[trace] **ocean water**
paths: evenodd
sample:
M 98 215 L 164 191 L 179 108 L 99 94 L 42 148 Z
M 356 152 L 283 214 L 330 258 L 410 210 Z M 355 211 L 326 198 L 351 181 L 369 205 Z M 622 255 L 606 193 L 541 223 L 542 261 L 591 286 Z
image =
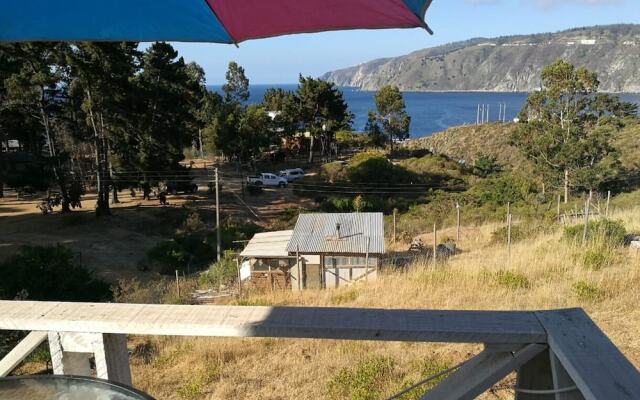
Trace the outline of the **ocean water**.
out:
M 410 133 L 413 138 L 428 136 L 453 126 L 476 123 L 478 104 L 488 105 L 490 121 L 498 121 L 500 104 L 506 104 L 506 118 L 509 122 L 516 117 L 526 100 L 527 93 L 469 92 L 404 92 L 404 97 L 408 112 L 412 119 Z M 355 115 L 353 126 L 354 130 L 363 130 L 366 123 L 368 110 L 375 109 L 374 98 L 374 92 L 360 90 L 355 88 L 341 87 L 342 92 L 351 112 Z M 293 84 L 275 85 L 251 85 L 249 102 L 253 103 L 261 101 L 266 90 L 275 87 L 287 90 L 295 90 L 297 85 Z M 640 94 L 622 94 L 620 99 L 640 104 Z M 220 91 L 220 86 L 211 86 L 210 89 Z

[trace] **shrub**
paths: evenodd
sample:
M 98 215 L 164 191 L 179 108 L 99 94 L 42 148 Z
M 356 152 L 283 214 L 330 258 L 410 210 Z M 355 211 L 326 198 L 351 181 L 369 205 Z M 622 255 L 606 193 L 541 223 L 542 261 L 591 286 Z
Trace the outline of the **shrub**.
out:
M 237 281 L 238 274 L 237 265 L 235 260 L 233 251 L 226 251 L 224 257 L 218 262 L 212 264 L 207 272 L 200 275 L 200 284 L 209 285 L 216 287 L 224 286 L 228 286 Z
M 355 301 L 359 295 L 359 291 L 355 290 L 349 290 L 336 293 L 331 296 L 330 303 L 333 305 L 338 305 Z
M 201 232 L 205 230 L 206 228 L 198 212 L 193 212 L 188 216 L 182 224 L 181 229 L 183 232 L 191 234 Z
M 486 177 L 493 174 L 500 172 L 503 168 L 497 163 L 497 158 L 493 155 L 486 154 L 482 153 L 477 153 L 474 164 L 474 173 L 482 177 Z
M 74 260 L 73 252 L 68 247 L 61 245 L 53 246 L 24 246 L 19 253 L 0 263 L 0 299 L 14 300 L 17 296 L 31 300 L 56 301 L 111 301 L 112 295 L 109 285 L 104 281 L 94 277 L 91 273 Z
M 600 270 L 613 264 L 615 260 L 615 253 L 611 247 L 604 245 L 595 245 L 587 249 L 582 253 L 578 255 L 578 258 L 584 267 L 595 270 Z
M 509 203 L 514 203 L 519 201 L 523 201 L 528 198 L 530 194 L 535 193 L 535 189 L 531 182 L 524 178 L 512 175 L 500 175 L 498 176 L 493 176 L 474 185 L 468 192 L 471 197 L 474 198 L 477 203 L 482 204 L 488 203 L 503 206 Z
M 189 272 L 193 269 L 198 269 L 212 261 L 216 254 L 214 246 L 206 241 L 204 235 L 194 234 L 176 235 L 172 240 L 161 242 L 147 251 L 146 256 L 152 267 L 154 267 L 162 274 L 166 274 L 171 275 L 176 270 Z
M 199 220 L 199 216 L 192 214 L 182 225 L 182 233 L 174 236 L 171 240 L 160 242 L 146 252 L 146 258 L 151 267 L 156 269 L 162 274 L 172 275 L 175 270 L 182 271 L 189 273 L 207 267 L 216 257 L 216 234 L 205 230 L 204 224 Z M 249 239 L 262 229 L 255 224 L 238 221 L 231 221 L 221 228 L 221 244 L 223 248 L 229 249 L 238 246 L 235 242 Z
M 402 161 L 399 165 L 413 175 L 414 179 L 420 183 L 438 186 L 457 186 L 463 184 L 461 166 L 456 162 L 442 156 L 427 155 L 420 158 L 413 158 Z
M 421 376 L 420 380 L 436 375 L 450 368 L 450 364 L 438 358 L 427 358 L 419 364 Z M 411 390 L 397 399 L 401 400 L 417 400 L 421 399 L 425 392 L 431 389 L 448 376 L 448 374 L 444 374 L 430 381 L 427 383 Z M 412 380 L 404 380 L 399 389 L 394 391 L 399 392 L 406 388 L 415 384 L 416 382 Z
M 219 367 L 214 365 L 209 369 L 206 367 L 191 372 L 188 380 L 181 386 L 177 389 L 176 393 L 179 398 L 186 400 L 202 398 L 207 385 L 220 378 L 220 372 Z
M 221 242 L 224 249 L 234 248 L 238 247 L 238 241 L 250 240 L 256 233 L 262 232 L 263 228 L 252 222 L 248 222 L 240 220 L 230 220 L 221 229 L 222 233 Z M 214 237 L 210 240 L 215 240 L 215 234 Z
M 153 280 L 142 282 L 136 279 L 122 279 L 114 289 L 114 301 L 120 303 L 149 304 L 162 304 L 170 291 L 175 291 L 175 281 L 166 279 Z
M 322 205 L 322 209 L 328 212 L 352 212 L 352 202 L 351 198 L 345 197 L 329 197 L 324 201 Z
M 587 240 L 592 243 L 597 242 L 611 246 L 620 246 L 624 244 L 624 239 L 626 234 L 626 230 L 622 221 L 616 221 L 605 219 L 595 221 L 589 221 L 587 228 Z M 584 229 L 584 224 L 567 227 L 564 230 L 564 237 L 568 240 L 578 243 L 582 241 Z
M 531 286 L 529 279 L 524 275 L 520 273 L 512 271 L 505 270 L 501 270 L 492 274 L 491 277 L 494 283 L 501 286 L 514 290 L 521 289 L 529 289 Z
M 347 169 L 342 163 L 338 162 L 331 162 L 333 163 L 322 164 L 320 173 L 322 178 L 332 183 L 346 180 L 347 176 Z
M 508 227 L 501 227 L 494 231 L 491 235 L 491 242 L 495 244 L 502 244 L 507 243 L 508 237 Z M 521 226 L 517 225 L 512 225 L 511 230 L 511 237 L 512 243 L 514 243 L 524 239 L 527 235 L 525 234 L 524 230 Z
M 347 169 L 347 176 L 350 182 L 357 184 L 376 183 L 409 183 L 415 179 L 411 173 L 404 168 L 393 164 L 390 160 L 383 155 L 378 153 L 368 152 L 358 154 L 352 158 Z
M 366 360 L 351 368 L 340 368 L 328 383 L 328 398 L 333 399 L 366 400 L 376 400 L 380 399 L 383 392 L 389 379 L 392 375 L 395 363 L 391 358 L 378 356 Z
M 572 286 L 572 292 L 579 300 L 584 301 L 590 301 L 594 302 L 603 300 L 605 298 L 606 292 L 595 284 L 585 281 L 576 281 Z

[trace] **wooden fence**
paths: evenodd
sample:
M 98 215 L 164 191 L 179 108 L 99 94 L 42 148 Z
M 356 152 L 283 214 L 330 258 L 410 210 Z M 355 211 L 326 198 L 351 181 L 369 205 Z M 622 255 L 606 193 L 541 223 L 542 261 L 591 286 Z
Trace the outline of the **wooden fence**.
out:
M 0 376 L 6 376 L 41 343 L 48 338 L 55 374 L 90 375 L 89 356 L 95 355 L 96 376 L 131 385 L 126 334 L 188 336 L 301 338 L 384 341 L 484 343 L 484 350 L 461 365 L 421 398 L 426 400 L 472 399 L 489 389 L 512 372 L 517 371 L 516 400 L 569 400 L 580 399 L 615 400 L 640 399 L 640 373 L 623 355 L 581 309 L 529 312 L 397 310 L 338 308 L 211 306 L 0 301 L 0 329 L 32 332 L 0 362 Z

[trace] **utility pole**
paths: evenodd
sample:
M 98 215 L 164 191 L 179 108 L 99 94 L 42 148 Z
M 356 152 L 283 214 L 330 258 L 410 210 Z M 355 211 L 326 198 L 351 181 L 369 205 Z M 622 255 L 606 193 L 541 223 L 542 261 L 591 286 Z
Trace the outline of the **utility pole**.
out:
M 219 201 L 219 172 L 217 166 L 215 169 L 215 190 L 216 212 L 216 233 L 217 255 L 217 261 L 220 262 L 221 260 L 221 233 L 220 224 Z

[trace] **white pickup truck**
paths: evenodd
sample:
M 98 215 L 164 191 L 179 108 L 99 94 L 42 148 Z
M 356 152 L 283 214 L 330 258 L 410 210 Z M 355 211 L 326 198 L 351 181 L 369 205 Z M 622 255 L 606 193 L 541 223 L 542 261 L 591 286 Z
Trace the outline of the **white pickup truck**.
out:
M 284 178 L 271 173 L 263 173 L 253 176 L 247 176 L 247 184 L 251 185 L 260 186 L 285 187 L 286 187 L 288 183 L 287 179 Z

